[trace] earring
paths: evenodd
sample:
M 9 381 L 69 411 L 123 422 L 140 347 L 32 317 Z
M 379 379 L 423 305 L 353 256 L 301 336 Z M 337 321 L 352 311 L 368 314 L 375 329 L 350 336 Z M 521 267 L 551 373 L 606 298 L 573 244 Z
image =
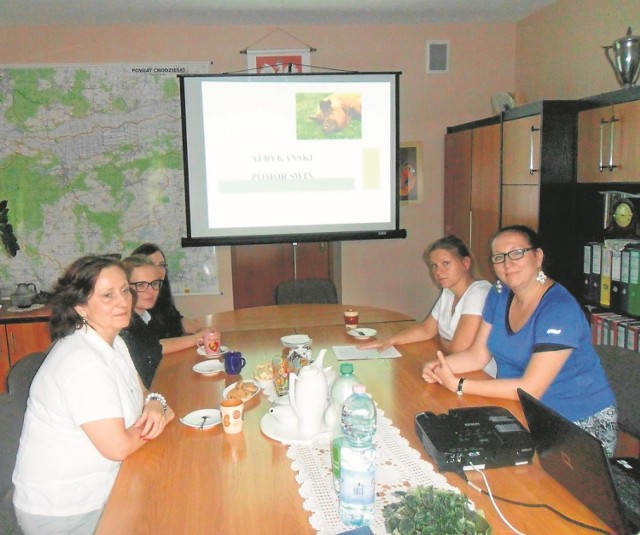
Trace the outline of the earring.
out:
M 87 317 L 83 316 L 81 316 L 81 318 L 83 325 L 87 326 L 88 324 L 88 322 Z
M 503 287 L 502 283 L 501 283 L 500 279 L 498 279 L 495 284 L 495 287 L 498 294 L 502 293 Z
M 536 278 L 537 282 L 544 285 L 547 279 L 547 275 L 541 270 L 540 270 Z

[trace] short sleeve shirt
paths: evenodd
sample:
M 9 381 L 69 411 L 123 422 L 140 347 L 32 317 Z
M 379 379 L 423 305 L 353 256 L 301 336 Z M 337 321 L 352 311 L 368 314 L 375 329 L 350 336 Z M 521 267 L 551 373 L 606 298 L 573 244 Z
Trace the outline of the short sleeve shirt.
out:
M 570 420 L 575 421 L 588 417 L 615 403 L 615 398 L 591 341 L 591 334 L 587 320 L 578 303 L 564 287 L 555 282 L 546 292 L 530 318 L 519 331 L 513 332 L 508 325 L 508 314 L 511 292 L 504 284 L 500 294 L 493 287 L 488 295 L 483 313 L 483 320 L 492 326 L 487 345 L 497 364 L 497 378 L 519 378 L 523 376 L 533 354 L 553 348 L 572 348 L 571 354 L 540 400 Z
M 454 308 L 453 304 L 455 296 L 451 290 L 447 288 L 443 288 L 440 296 L 432 309 L 431 314 L 438 323 L 438 328 L 440 337 L 446 340 L 452 340 L 458 325 L 461 316 L 467 314 L 481 316 L 485 301 L 487 295 L 491 286 L 489 282 L 485 280 L 473 282 L 465 292 Z
M 14 500 L 16 507 L 27 513 L 51 516 L 67 516 L 86 513 L 101 508 L 105 503 L 119 469 L 120 463 L 103 457 L 80 426 L 89 422 L 111 418 L 123 418 L 125 427 L 131 427 L 142 413 L 143 395 L 137 373 L 122 339 L 117 336 L 112 347 L 90 328 L 84 327 L 55 343 L 34 379 L 30 391 L 13 479 L 15 485 Z

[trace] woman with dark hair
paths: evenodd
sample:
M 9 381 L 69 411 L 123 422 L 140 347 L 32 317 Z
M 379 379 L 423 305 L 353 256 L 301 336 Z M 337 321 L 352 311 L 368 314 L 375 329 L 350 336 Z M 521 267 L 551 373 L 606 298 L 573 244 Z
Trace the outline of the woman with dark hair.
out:
M 563 286 L 549 278 L 544 271 L 544 253 L 537 233 L 525 226 L 515 225 L 500 229 L 491 242 L 491 258 L 498 280 L 489 293 L 482 316 L 483 322 L 470 349 L 444 357 L 440 352 L 437 359 L 429 362 L 424 366 L 423 377 L 428 382 L 438 382 L 453 392 L 518 400 L 517 389 L 521 388 L 598 438 L 603 444 L 609 455 L 613 455 L 617 439 L 617 413 L 614 396 L 593 345 L 589 325 L 577 301 Z M 497 364 L 497 378 L 493 380 L 473 380 L 453 375 L 481 369 L 493 356 Z
M 36 375 L 31 386 L 13 479 L 15 486 L 14 503 L 19 524 L 25 534 L 93 533 L 118 471 L 122 460 L 159 435 L 174 415 L 161 394 L 147 392 L 141 383 L 126 346 L 118 334 L 131 320 L 132 297 L 125 272 L 118 260 L 107 256 L 85 256 L 73 262 L 58 281 L 53 294 L 50 327 L 54 345 Z
M 156 304 L 150 312 L 159 325 L 161 338 L 170 338 L 182 336 L 186 333 L 194 333 L 202 328 L 197 321 L 184 318 L 177 308 L 172 293 L 168 273 L 168 267 L 165 256 L 161 249 L 156 244 L 150 243 L 144 243 L 136 248 L 131 255 L 147 255 L 161 271 L 161 278 L 163 282 Z
M 204 329 L 197 333 L 160 339 L 162 326 L 156 321 L 153 310 L 163 286 L 163 272 L 157 267 L 149 256 L 139 254 L 128 257 L 122 261 L 131 289 L 134 293 L 133 312 L 130 325 L 121 331 L 121 335 L 127 345 L 135 366 L 145 386 L 149 388 L 164 354 L 170 353 L 191 347 L 196 347 L 198 338 L 202 338 L 211 329 Z
M 430 313 L 423 322 L 384 340 L 378 340 L 360 345 L 361 348 L 377 348 L 383 350 L 395 344 L 401 344 L 438 338 L 440 344 L 446 353 L 467 349 L 471 344 L 481 323 L 481 315 L 487 293 L 492 285 L 484 280 L 476 280 L 473 274 L 471 255 L 463 241 L 451 234 L 433 242 L 424 252 L 423 259 L 429 268 L 432 279 L 443 290 Z

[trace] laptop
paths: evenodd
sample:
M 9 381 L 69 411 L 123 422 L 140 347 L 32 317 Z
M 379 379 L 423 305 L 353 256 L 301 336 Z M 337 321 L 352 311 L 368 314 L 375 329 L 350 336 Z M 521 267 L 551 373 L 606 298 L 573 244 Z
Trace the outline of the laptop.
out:
M 616 532 L 623 535 L 634 534 L 640 532 L 640 459 L 631 458 L 609 459 L 600 441 L 523 390 L 518 388 L 518 393 L 539 460 L 544 470 L 581 501 Z

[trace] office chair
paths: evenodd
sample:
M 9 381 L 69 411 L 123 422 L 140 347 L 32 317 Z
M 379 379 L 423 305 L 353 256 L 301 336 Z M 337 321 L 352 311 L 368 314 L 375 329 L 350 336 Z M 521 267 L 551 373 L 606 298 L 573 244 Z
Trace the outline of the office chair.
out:
M 29 394 L 29 390 L 34 377 L 41 365 L 48 352 L 38 352 L 32 353 L 24 357 L 11 367 L 7 379 L 7 389 L 11 396 L 23 403 L 26 411 L 26 402 Z
M 620 429 L 631 436 L 640 439 L 640 401 L 640 391 L 637 385 L 639 356 L 637 352 L 628 349 L 615 346 L 608 346 L 600 345 L 595 347 L 614 393 L 616 397 Z
M 310 303 L 331 304 L 338 304 L 337 292 L 334 283 L 328 279 L 297 279 L 283 282 L 276 289 L 276 304 L 306 304 Z
M 18 526 L 12 501 L 13 493 L 12 475 L 15 465 L 17 452 L 21 433 L 25 409 L 25 405 L 7 393 L 0 393 L 0 450 L 0 533 L 22 534 L 22 532 Z

